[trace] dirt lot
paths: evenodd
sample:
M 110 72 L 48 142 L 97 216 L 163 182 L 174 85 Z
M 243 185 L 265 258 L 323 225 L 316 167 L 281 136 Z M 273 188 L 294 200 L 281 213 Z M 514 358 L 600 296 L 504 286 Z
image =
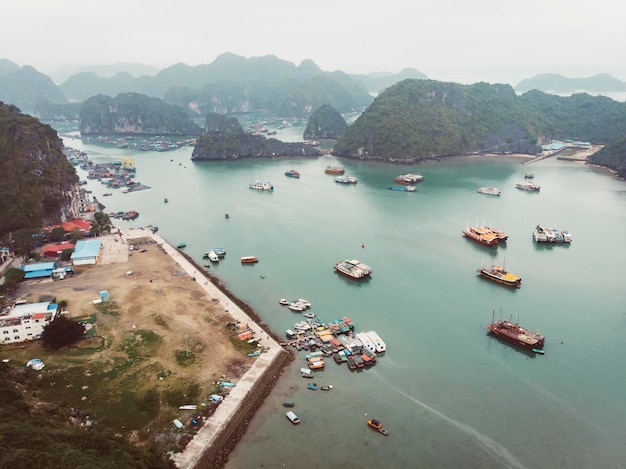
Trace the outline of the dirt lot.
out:
M 233 319 L 216 299 L 210 297 L 200 285 L 205 277 L 191 278 L 151 237 L 124 241 L 117 235 L 102 236 L 102 263 L 92 266 L 75 266 L 77 274 L 63 280 L 27 281 L 19 288 L 16 298 L 34 302 L 55 298 L 57 302 L 65 300 L 72 317 L 82 317 L 96 313 L 96 336 L 70 349 L 54 352 L 46 351 L 37 343 L 2 348 L 2 355 L 20 361 L 37 356 L 47 364 L 42 376 L 49 378 L 50 384 L 42 393 L 44 399 L 62 399 L 65 406 L 76 408 L 131 438 L 148 427 L 158 432 L 171 431 L 173 418 L 190 421 L 193 415 L 179 412 L 178 404 L 202 404 L 212 392 L 216 392 L 216 381 L 222 378 L 237 380 L 249 367 L 252 361 L 246 354 L 247 343 L 236 349 L 231 338 L 238 332 L 227 330 Z M 149 409 L 142 409 L 146 415 L 133 421 L 131 401 L 140 408 L 157 390 L 157 415 Z M 110 303 L 94 304 L 103 290 L 109 291 Z M 72 375 L 67 374 L 69 368 L 78 370 Z M 136 248 L 129 252 L 130 242 Z

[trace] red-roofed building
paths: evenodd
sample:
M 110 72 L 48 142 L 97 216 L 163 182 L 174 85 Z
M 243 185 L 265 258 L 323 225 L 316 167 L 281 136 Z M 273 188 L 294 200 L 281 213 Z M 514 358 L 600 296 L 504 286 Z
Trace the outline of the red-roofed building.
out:
M 50 231 L 55 228 L 58 228 L 62 227 L 67 233 L 71 233 L 75 231 L 79 231 L 85 234 L 85 235 L 89 234 L 92 226 L 92 222 L 79 218 L 78 218 L 64 222 L 59 225 L 53 225 L 48 227 L 49 232 Z
M 42 255 L 45 257 L 55 258 L 59 257 L 64 250 L 69 249 L 74 249 L 74 244 L 67 242 L 62 242 L 64 243 L 48 245 L 42 249 Z

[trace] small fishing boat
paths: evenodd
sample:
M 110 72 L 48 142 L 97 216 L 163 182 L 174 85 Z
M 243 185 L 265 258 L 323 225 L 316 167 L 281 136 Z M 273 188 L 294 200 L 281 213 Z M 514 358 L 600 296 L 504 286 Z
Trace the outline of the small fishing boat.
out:
M 319 388 L 322 390 L 328 391 L 332 389 L 334 387 L 331 385 L 324 385 Z
M 298 178 L 300 177 L 300 173 L 294 169 L 290 169 L 284 173 L 287 177 Z
M 279 304 L 284 305 L 288 305 L 290 303 L 289 300 L 285 299 L 286 298 L 282 298 L 278 300 Z
M 186 247 L 187 245 L 187 244 L 183 242 L 184 243 L 179 243 L 177 246 L 178 249 L 182 249 Z
M 368 426 L 376 430 L 380 433 L 388 437 L 389 433 L 389 432 L 382 427 L 382 423 L 379 421 L 375 419 L 369 419 L 367 422 Z
M 215 253 L 219 258 L 221 258 L 225 257 L 226 251 L 222 248 L 211 248 L 211 249 L 209 252 L 211 251 Z
M 166 198 L 164 198 L 164 203 L 168 203 L 168 199 Z
M 294 402 L 290 401 L 284 401 L 283 404 L 283 406 L 289 408 L 293 408 L 295 406 Z
M 317 390 L 318 388 L 316 384 L 317 383 L 308 383 L 307 386 L 308 389 L 313 390 Z
M 208 259 L 213 262 L 219 262 L 219 257 L 215 251 L 212 250 L 207 253 L 208 255 Z
M 294 424 L 299 424 L 300 422 L 300 420 L 294 412 L 290 411 L 289 411 L 287 412 L 286 413 L 286 417 Z
M 404 186 L 400 187 L 396 186 L 391 186 L 387 188 L 390 190 L 398 191 L 411 192 L 415 192 L 416 190 L 415 186 L 411 185 L 407 185 L 409 186 Z
M 225 218 L 227 219 L 231 218 L 230 217 L 228 213 L 225 213 Z
M 307 313 L 303 313 L 303 316 L 309 318 L 315 318 L 315 314 L 310 312 L 305 312 Z
M 288 304 L 288 308 L 293 311 L 300 312 L 304 310 L 305 308 L 304 306 L 297 303 L 298 302 L 293 302 Z
M 258 262 L 258 258 L 255 256 L 244 256 L 242 257 L 241 258 L 241 263 L 256 263 Z

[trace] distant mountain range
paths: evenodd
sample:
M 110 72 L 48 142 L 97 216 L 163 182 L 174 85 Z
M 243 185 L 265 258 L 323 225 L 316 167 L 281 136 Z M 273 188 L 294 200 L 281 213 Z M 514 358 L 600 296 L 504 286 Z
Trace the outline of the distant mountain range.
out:
M 48 76 L 29 66 L 20 67 L 7 59 L 0 59 L 0 101 L 16 105 L 24 112 L 40 116 L 50 111 L 50 105 L 78 103 L 100 94 L 113 97 L 123 93 L 136 93 L 163 99 L 169 104 L 180 106 L 192 115 L 202 116 L 210 112 L 230 113 L 269 110 L 285 116 L 306 117 L 323 104 L 328 104 L 342 113 L 362 109 L 372 101 L 372 95 L 405 78 L 427 78 L 424 74 L 409 68 L 397 74 L 350 75 L 340 71 L 330 72 L 322 71 L 312 60 L 305 60 L 299 65 L 271 56 L 245 58 L 228 52 L 216 58 L 211 64 L 191 66 L 181 63 L 159 70 L 137 64 L 120 64 L 103 67 L 84 67 L 58 85 Z M 60 109 L 55 105 L 53 114 L 57 115 Z
M 590 77 L 578 78 L 569 78 L 555 73 L 539 74 L 534 77 L 522 80 L 514 89 L 519 92 L 525 92 L 533 89 L 546 92 L 567 93 L 571 93 L 579 91 L 598 92 L 619 92 L 626 91 L 626 82 L 617 79 L 608 74 L 598 74 Z

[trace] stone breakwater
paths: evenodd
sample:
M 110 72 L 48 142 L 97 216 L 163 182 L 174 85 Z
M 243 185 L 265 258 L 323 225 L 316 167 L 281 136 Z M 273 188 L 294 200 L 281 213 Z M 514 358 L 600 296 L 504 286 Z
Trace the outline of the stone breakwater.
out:
M 162 237 L 146 230 L 129 230 L 122 235 L 127 241 L 134 238 L 151 237 L 186 273 L 190 275 L 209 296 L 224 305 L 224 309 L 236 320 L 246 324 L 262 342 L 265 352 L 260 355 L 249 370 L 243 375 L 206 423 L 187 445 L 183 452 L 173 454 L 171 458 L 176 467 L 181 469 L 210 468 L 222 468 L 228 460 L 228 456 L 245 432 L 248 424 L 276 383 L 283 369 L 293 358 L 293 353 L 284 350 L 280 344 L 280 340 L 261 320 L 251 307 L 232 295 L 218 279 L 207 274 L 194 260 L 171 245 Z

